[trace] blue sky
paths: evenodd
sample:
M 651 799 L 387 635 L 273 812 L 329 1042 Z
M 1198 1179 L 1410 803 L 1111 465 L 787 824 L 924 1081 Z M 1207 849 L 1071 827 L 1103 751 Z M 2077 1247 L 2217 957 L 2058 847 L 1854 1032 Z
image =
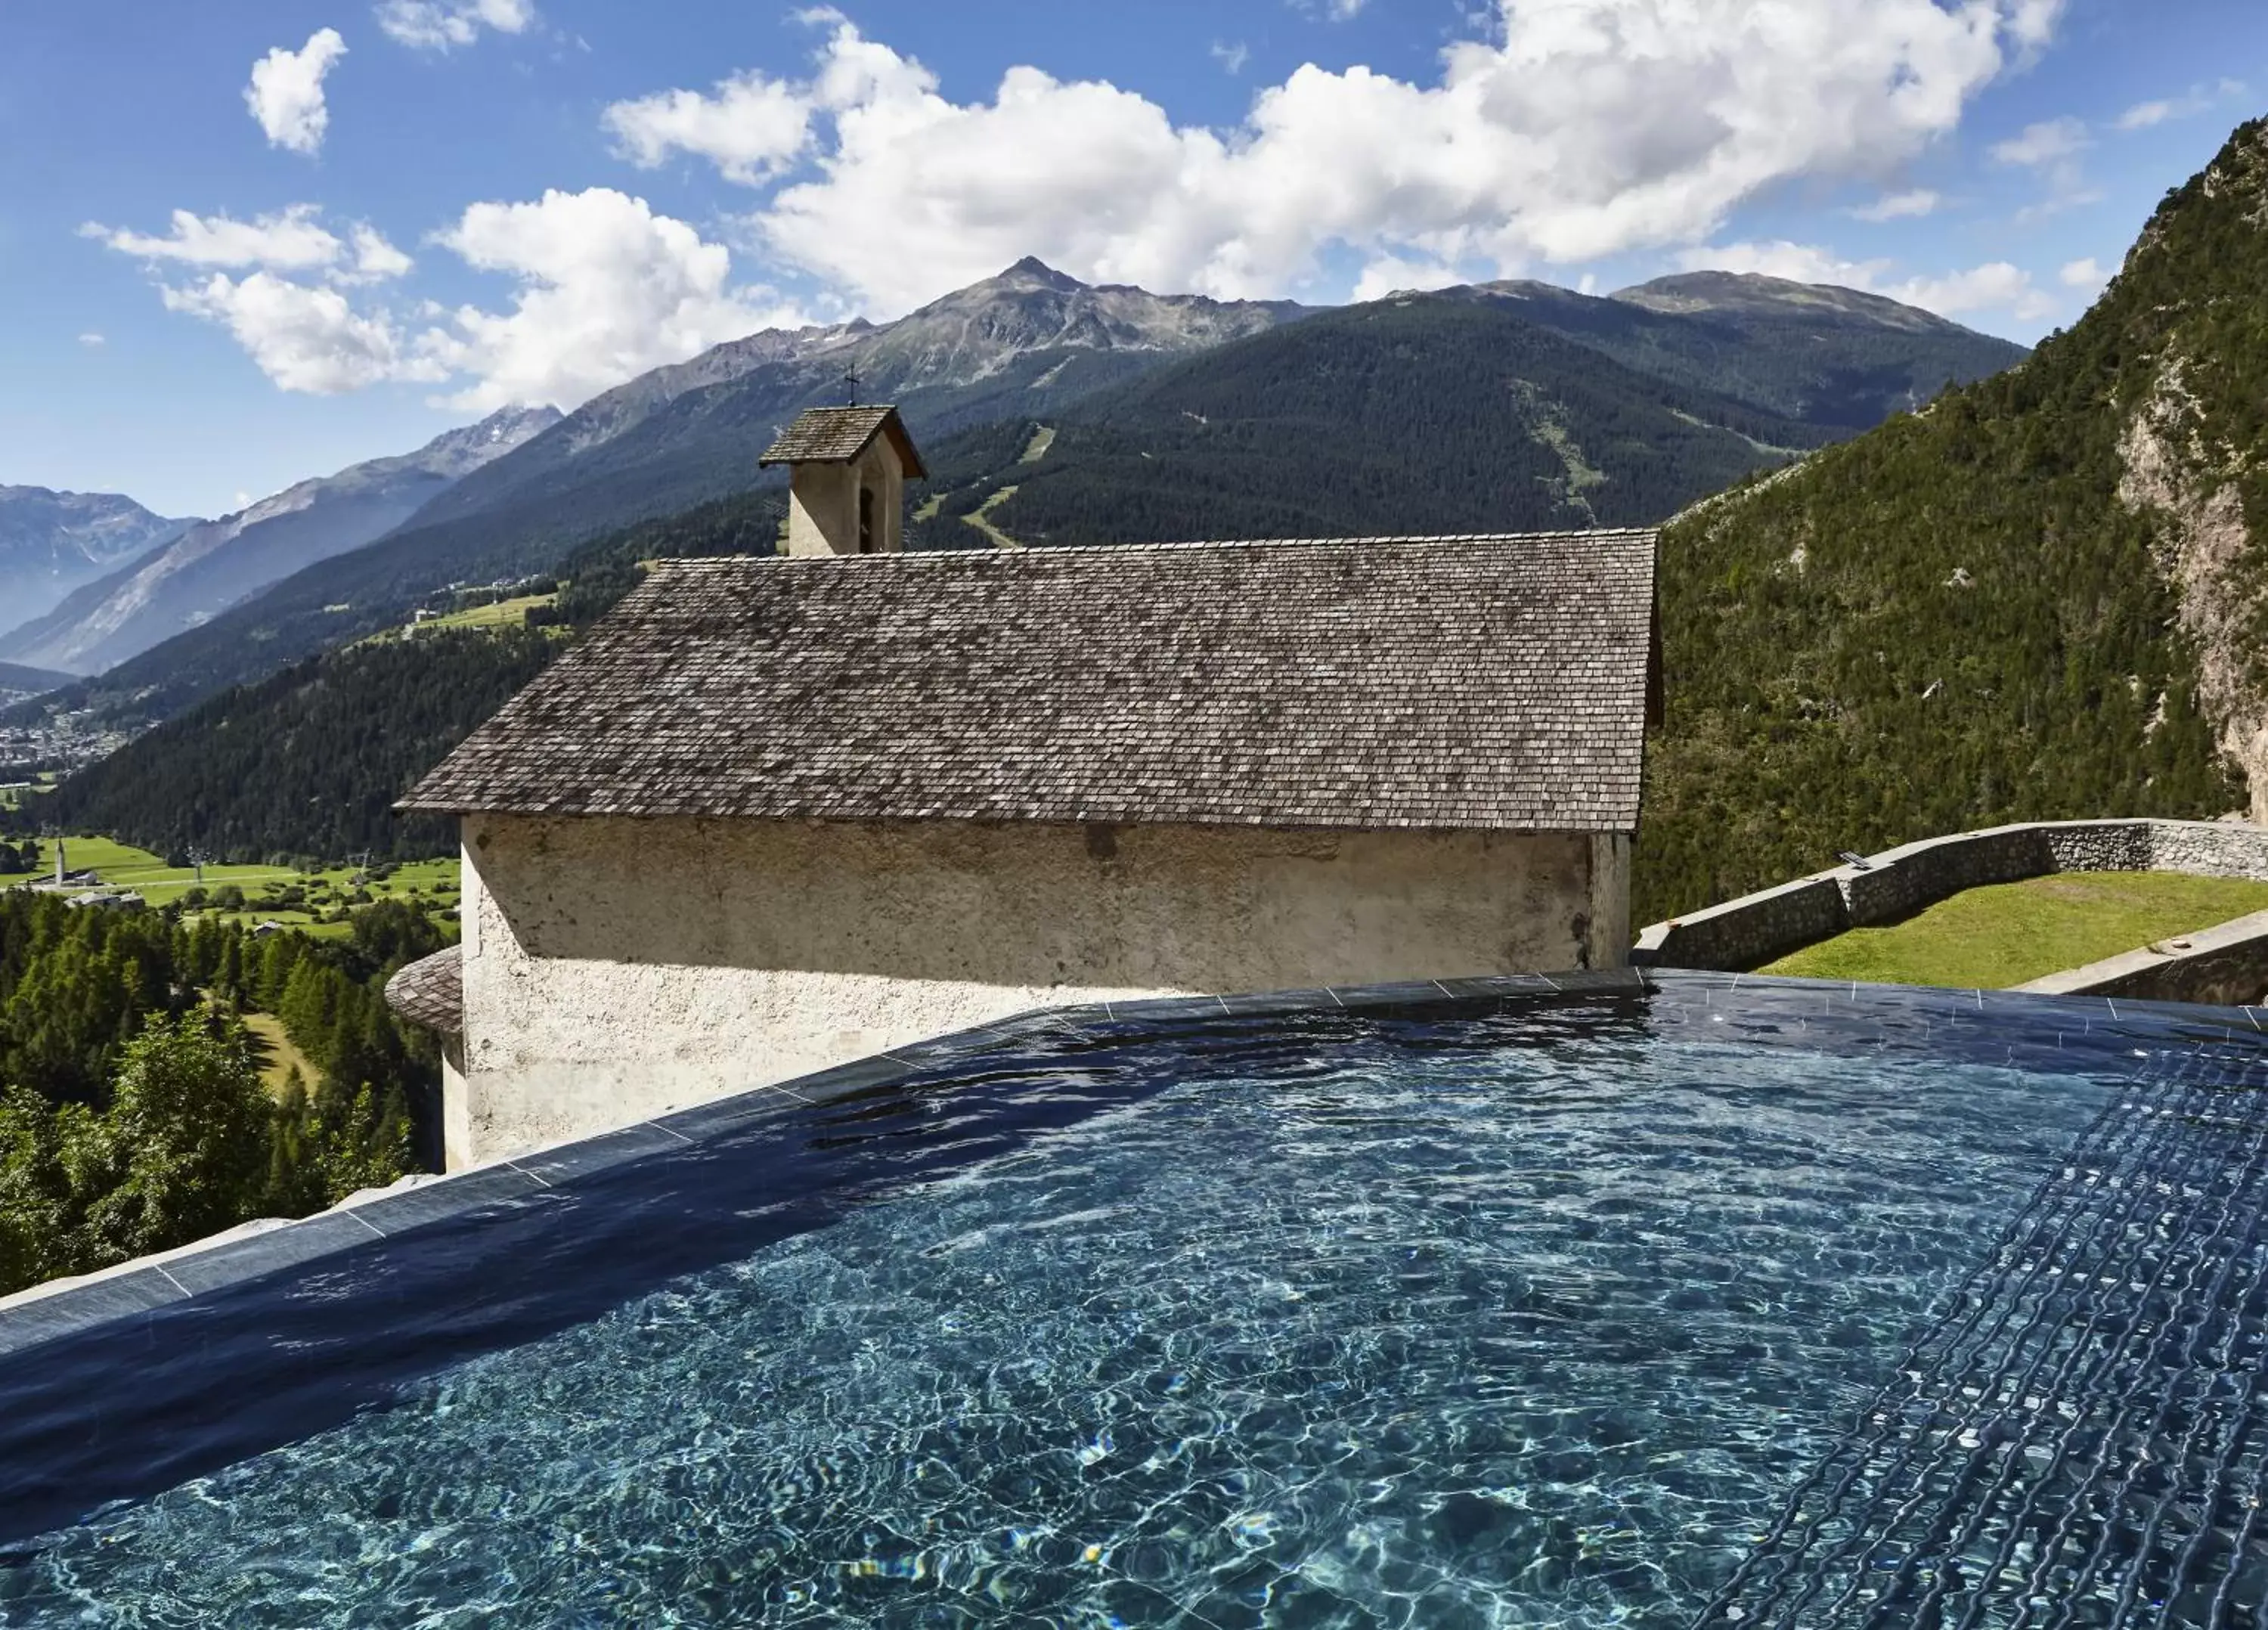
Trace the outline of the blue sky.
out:
M 416 444 L 509 400 L 580 401 L 638 372 L 763 325 L 890 315 L 1033 253 L 1079 276 L 1174 291 L 1334 301 L 1397 287 L 1516 274 L 1605 291 L 1670 270 L 1716 264 L 1875 288 L 2027 341 L 2080 313 L 2159 199 L 2268 102 L 2268 7 L 2246 0 L 875 0 L 816 11 L 738 0 L 77 0 L 0 8 L 0 481 L 129 494 L 166 513 L 217 513 L 299 478 Z

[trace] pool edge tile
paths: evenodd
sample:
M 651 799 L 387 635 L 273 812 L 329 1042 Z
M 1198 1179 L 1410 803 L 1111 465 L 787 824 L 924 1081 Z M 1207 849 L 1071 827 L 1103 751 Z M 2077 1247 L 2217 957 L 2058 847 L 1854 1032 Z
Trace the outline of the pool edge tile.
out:
M 323 1213 L 245 1239 L 233 1241 L 160 1265 L 191 1297 L 200 1297 L 275 1272 L 364 1247 L 379 1244 L 383 1236 L 375 1226 L 356 1217 L 360 1206 Z
M 44 1345 L 114 1324 L 121 1326 L 191 1300 L 191 1294 L 166 1269 L 178 1263 L 146 1266 L 57 1291 L 0 1313 L 0 1356 L 12 1357 Z

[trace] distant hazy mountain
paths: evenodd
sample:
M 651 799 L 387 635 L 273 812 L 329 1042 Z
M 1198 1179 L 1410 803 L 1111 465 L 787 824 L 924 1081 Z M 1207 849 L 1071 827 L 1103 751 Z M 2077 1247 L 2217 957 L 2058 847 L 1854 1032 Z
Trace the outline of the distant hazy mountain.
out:
M 1860 431 L 1955 384 L 1994 373 L 2025 357 L 2023 349 L 1875 296 L 1712 273 L 1667 280 L 1604 299 L 1528 282 L 1397 294 L 1215 348 L 1085 399 L 1044 422 L 1036 415 L 963 431 L 931 449 L 935 511 L 919 535 L 938 546 L 984 541 L 963 516 L 1023 543 L 1538 528 L 1655 523 L 1736 480 Z
M 0 661 L 0 701 L 12 701 L 39 695 L 57 689 L 71 681 L 74 676 L 64 673 L 40 669 Z
M 358 464 L 329 476 L 305 481 L 229 517 L 191 526 L 179 536 L 70 594 L 53 609 L 0 636 L 0 658 L 83 674 L 99 672 L 213 616 L 276 581 L 317 562 L 363 546 L 386 533 L 455 483 L 559 421 L 556 409 L 507 409 L 475 424 L 446 432 L 415 453 Z
M 122 495 L 57 491 L 40 487 L 0 485 L 0 625 L 11 625 L 44 613 L 76 588 L 179 535 L 195 520 L 163 518 Z

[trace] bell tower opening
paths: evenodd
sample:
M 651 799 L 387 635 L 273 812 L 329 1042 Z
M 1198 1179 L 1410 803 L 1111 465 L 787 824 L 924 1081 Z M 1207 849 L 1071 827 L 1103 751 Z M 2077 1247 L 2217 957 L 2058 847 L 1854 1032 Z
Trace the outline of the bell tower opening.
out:
M 861 483 L 858 493 L 858 550 L 862 555 L 874 553 L 875 541 L 874 532 L 875 497 L 873 488 Z

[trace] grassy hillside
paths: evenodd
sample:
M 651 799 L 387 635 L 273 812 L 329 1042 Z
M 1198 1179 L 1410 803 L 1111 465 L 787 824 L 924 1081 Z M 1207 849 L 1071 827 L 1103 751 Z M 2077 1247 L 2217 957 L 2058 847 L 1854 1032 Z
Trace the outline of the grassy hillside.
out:
M 2086 873 L 2053 875 L 1965 890 L 1896 924 L 1859 928 L 1784 957 L 1759 971 L 1789 977 L 1973 988 L 2007 988 L 2123 954 L 2268 909 L 2268 883 L 2250 880 L 2156 873 Z
M 2047 816 L 2212 815 L 2244 804 L 2247 766 L 2258 778 L 2264 730 L 2261 528 L 2268 505 L 2268 125 L 2243 127 L 2207 171 L 2169 195 L 2102 300 L 2077 326 L 2044 342 L 2029 362 L 1685 516 L 1664 535 L 1661 589 L 1669 720 L 1651 756 L 1636 910 L 1646 921 L 1815 868 L 1842 848 L 1874 849 L 1935 832 Z

